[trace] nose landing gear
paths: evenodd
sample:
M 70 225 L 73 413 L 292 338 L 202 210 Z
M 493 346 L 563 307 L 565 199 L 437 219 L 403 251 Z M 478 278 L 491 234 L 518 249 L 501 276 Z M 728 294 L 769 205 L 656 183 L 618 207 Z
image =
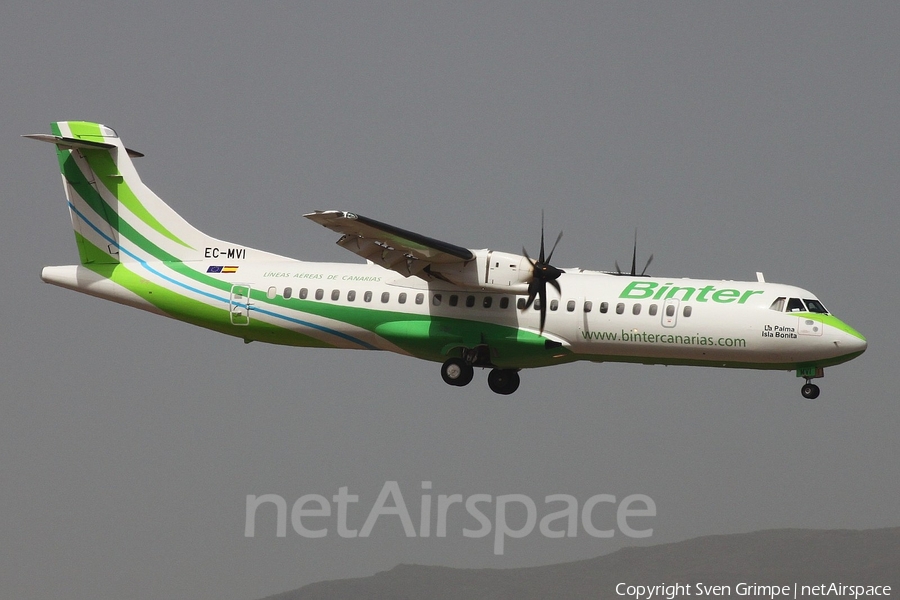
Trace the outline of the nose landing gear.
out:
M 802 367 L 797 369 L 796 375 L 805 379 L 805 383 L 800 390 L 804 398 L 809 399 L 814 399 L 819 396 L 820 390 L 818 386 L 812 383 L 813 379 L 824 377 L 824 367 Z
M 807 378 L 807 383 L 801 387 L 801 392 L 804 398 L 810 399 L 814 399 L 818 397 L 820 393 L 820 390 L 818 386 L 812 383 Z

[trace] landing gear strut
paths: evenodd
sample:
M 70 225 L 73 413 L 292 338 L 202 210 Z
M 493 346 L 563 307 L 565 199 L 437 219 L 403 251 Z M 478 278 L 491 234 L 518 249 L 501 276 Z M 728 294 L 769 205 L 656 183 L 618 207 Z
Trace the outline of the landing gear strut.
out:
M 447 384 L 461 387 L 467 385 L 473 379 L 474 371 L 473 366 L 460 358 L 453 357 L 445 361 L 441 368 L 441 375 L 443 379 Z
M 814 399 L 818 397 L 820 393 L 820 390 L 818 386 L 812 383 L 813 379 L 824 377 L 824 369 L 821 367 L 803 367 L 797 369 L 797 376 L 804 378 L 806 383 L 802 386 L 801 391 L 804 398 L 809 399 Z
M 801 387 L 801 392 L 804 398 L 810 399 L 814 399 L 818 397 L 820 393 L 819 387 L 811 382 L 810 379 L 806 379 L 806 384 Z
M 520 378 L 517 371 L 512 369 L 501 369 L 495 368 L 490 373 L 488 377 L 488 383 L 491 390 L 498 394 L 507 395 L 514 393 L 518 389 L 520 382 Z

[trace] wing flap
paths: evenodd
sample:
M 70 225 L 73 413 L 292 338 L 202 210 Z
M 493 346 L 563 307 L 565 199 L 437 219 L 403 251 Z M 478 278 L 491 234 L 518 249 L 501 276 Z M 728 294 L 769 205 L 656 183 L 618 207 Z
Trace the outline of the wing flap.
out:
M 465 263 L 475 259 L 475 254 L 471 250 L 400 228 L 349 212 L 348 211 L 316 211 L 303 216 L 343 235 L 336 244 L 383 267 L 399 272 L 405 276 L 420 275 L 430 264 L 442 264 Z

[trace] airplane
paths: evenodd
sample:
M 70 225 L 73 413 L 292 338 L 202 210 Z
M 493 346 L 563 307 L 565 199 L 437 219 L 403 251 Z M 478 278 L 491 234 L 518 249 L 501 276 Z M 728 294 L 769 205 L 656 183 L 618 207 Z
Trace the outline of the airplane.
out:
M 471 249 L 412 232 L 349 211 L 316 211 L 303 216 L 340 235 L 336 244 L 366 259 L 365 264 L 305 262 L 208 236 L 189 224 L 142 182 L 131 159 L 143 155 L 125 147 L 112 127 L 83 121 L 65 121 L 52 124 L 52 133 L 22 136 L 55 144 L 81 264 L 45 267 L 40 277 L 48 283 L 189 323 L 245 340 L 304 347 L 382 350 L 440 363 L 442 379 L 449 385 L 463 387 L 472 381 L 475 368 L 489 369 L 488 385 L 495 394 L 510 395 L 519 387 L 521 370 L 580 361 L 699 366 L 792 371 L 805 381 L 801 395 L 812 400 L 821 392 L 813 380 L 824 376 L 824 368 L 846 362 L 865 352 L 868 342 L 860 333 L 829 312 L 813 293 L 795 286 L 767 282 L 760 272 L 755 281 L 649 277 L 636 269 L 636 250 L 629 272 L 555 267 L 550 261 L 562 234 L 545 254 L 543 223 L 538 258 L 487 249 Z

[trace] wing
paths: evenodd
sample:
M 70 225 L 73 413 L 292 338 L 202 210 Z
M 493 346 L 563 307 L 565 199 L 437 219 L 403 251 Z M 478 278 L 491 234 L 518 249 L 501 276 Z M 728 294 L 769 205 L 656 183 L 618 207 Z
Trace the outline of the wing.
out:
M 398 272 L 405 276 L 419 275 L 432 264 L 463 264 L 475 259 L 474 251 L 402 229 L 353 213 L 342 211 L 315 211 L 304 216 L 342 235 L 337 244 L 381 266 Z

